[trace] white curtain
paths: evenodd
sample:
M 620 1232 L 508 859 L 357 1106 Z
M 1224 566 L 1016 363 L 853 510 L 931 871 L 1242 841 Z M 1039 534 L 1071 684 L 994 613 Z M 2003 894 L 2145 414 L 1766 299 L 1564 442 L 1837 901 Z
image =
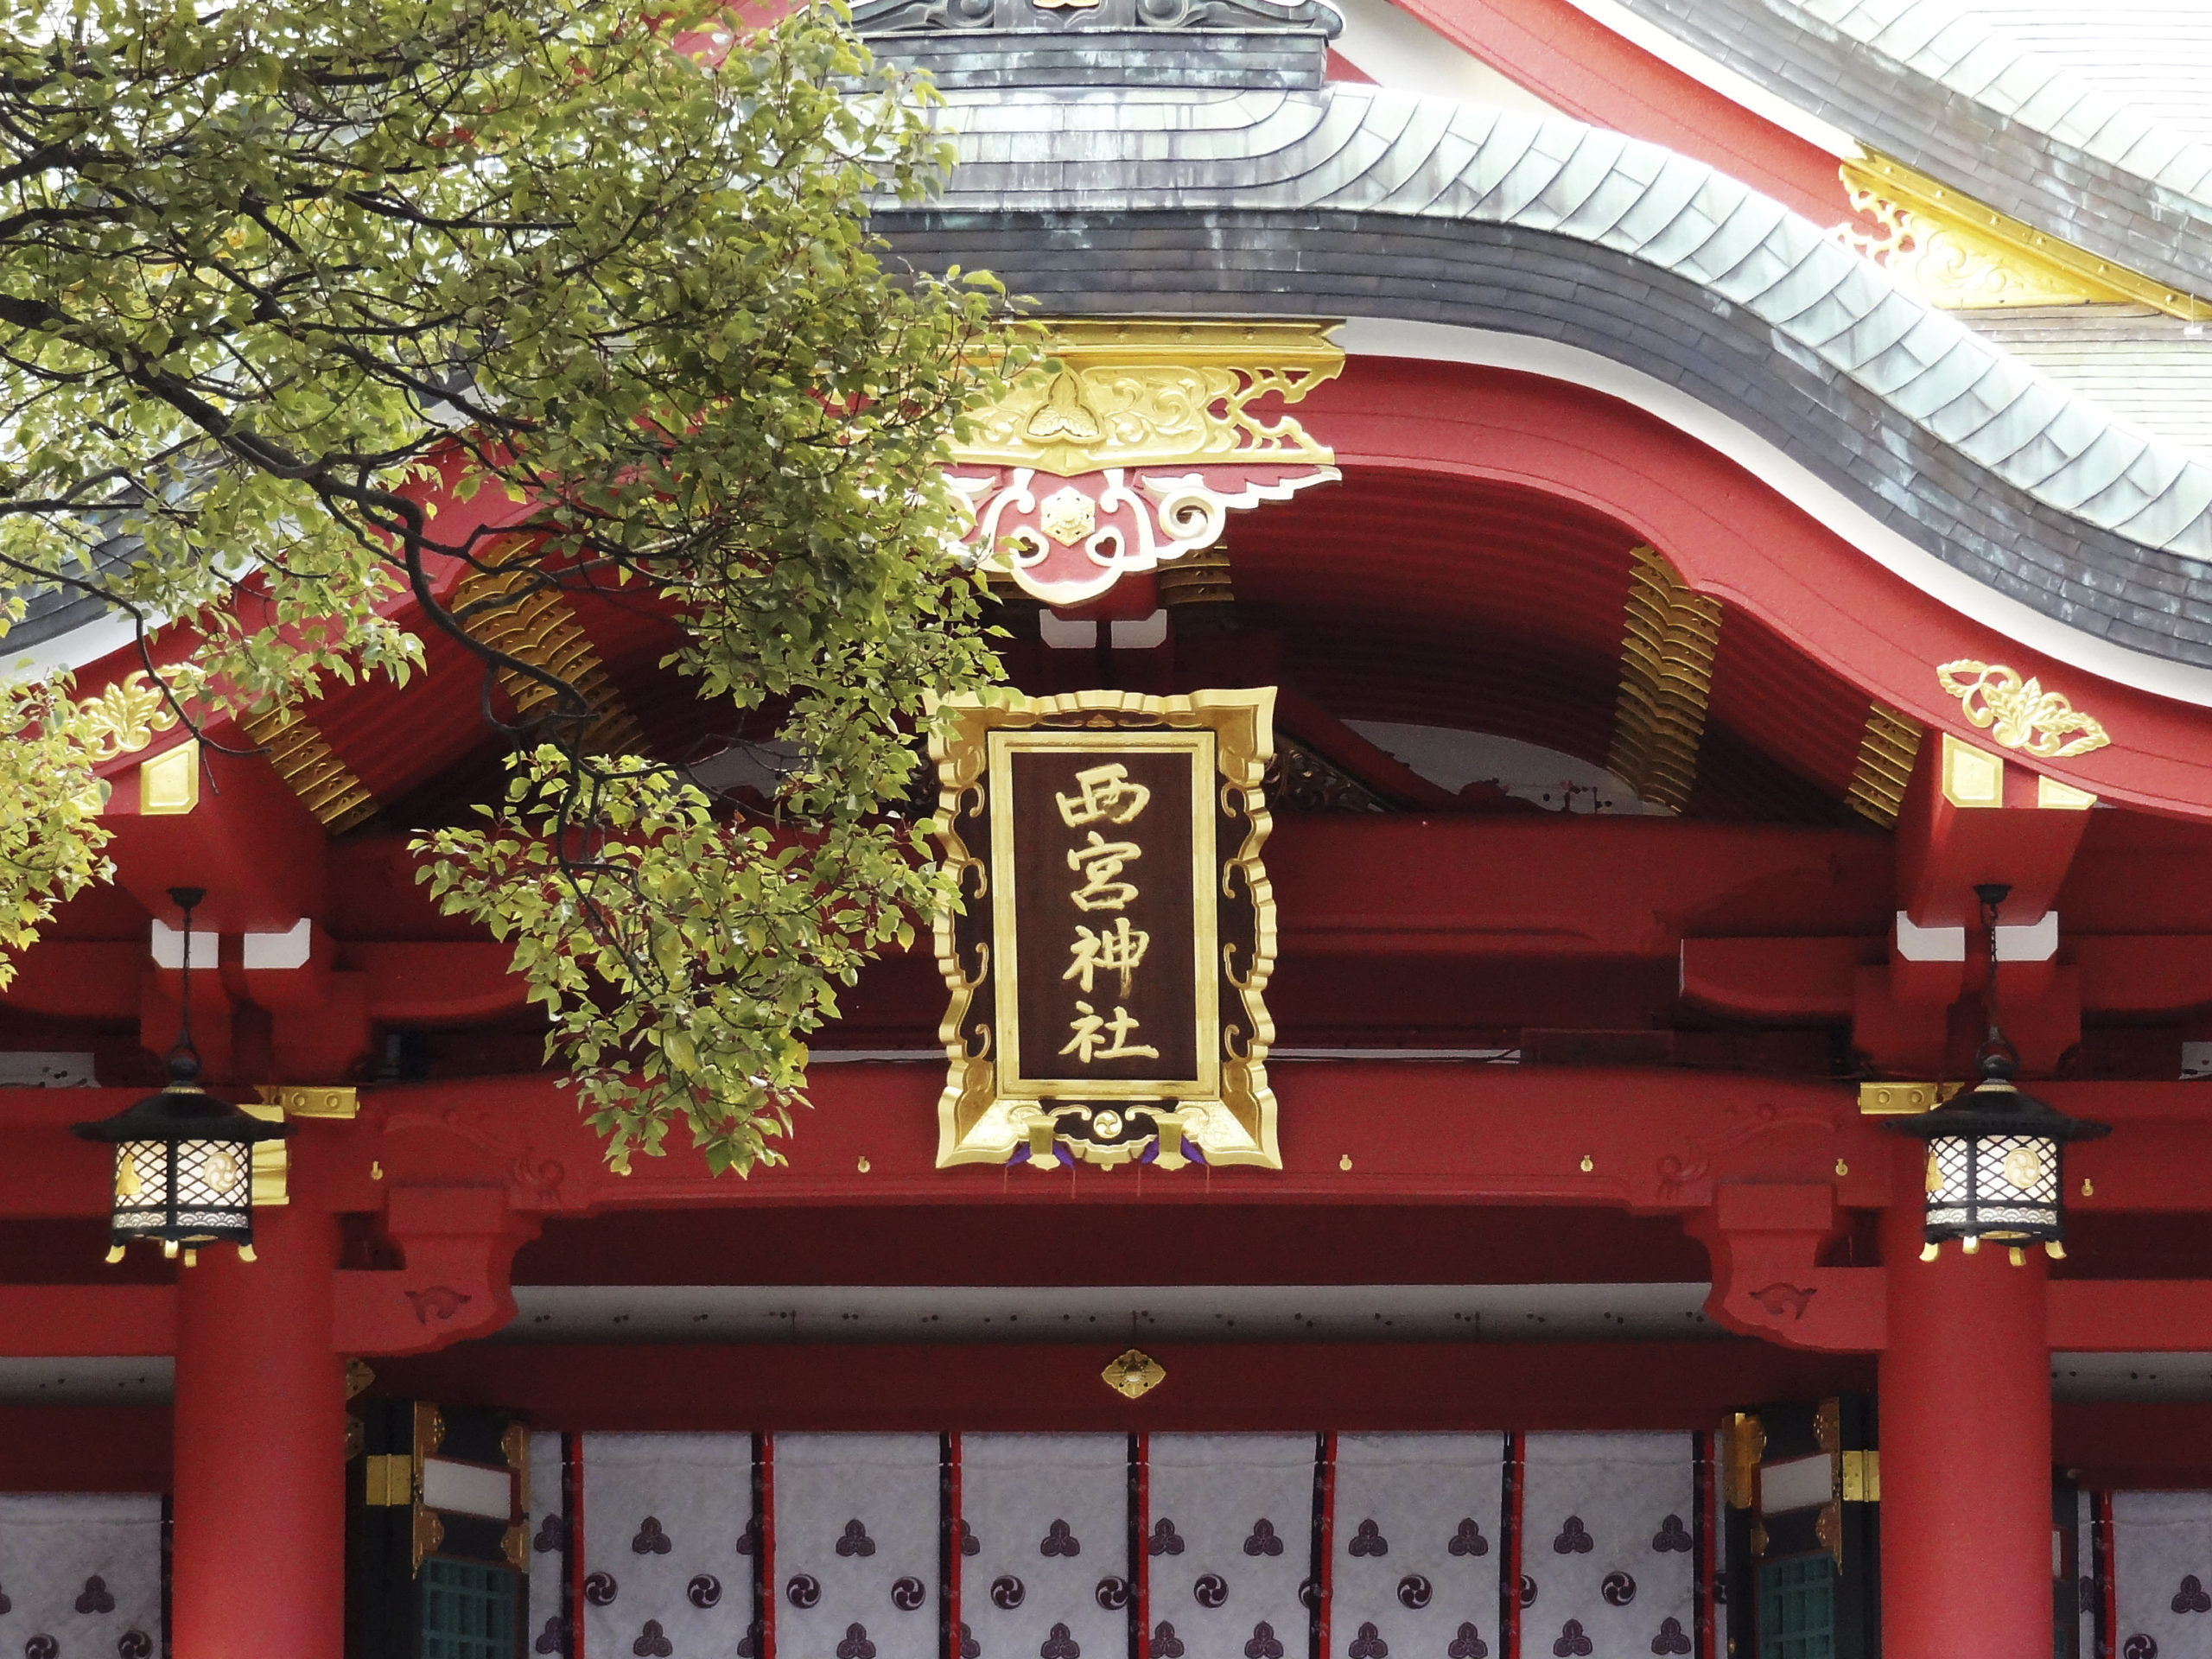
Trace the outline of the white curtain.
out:
M 1129 1553 L 1128 1446 L 1127 1435 L 969 1434 L 961 1437 L 961 1516 L 977 1548 L 962 1566 L 962 1615 L 980 1659 L 1128 1659 L 1132 1569 Z
M 934 1434 L 780 1434 L 772 1440 L 774 1575 L 779 1599 L 775 1612 L 778 1654 L 796 1659 L 938 1659 L 939 1611 L 939 1441 Z
M 1148 1439 L 1145 1565 L 1149 1576 L 1152 1659 L 1306 1659 L 1309 1614 L 1300 1591 L 1313 1573 L 1312 1522 L 1316 1453 L 1314 1435 L 1155 1434 Z
M 583 1435 L 584 1652 L 590 1656 L 639 1656 L 640 1659 L 735 1659 L 751 1619 L 752 1563 L 739 1549 L 751 1517 L 752 1462 L 750 1437 L 741 1434 L 593 1434 Z
M 149 1658 L 162 1648 L 161 1566 L 162 1500 L 156 1496 L 94 1494 L 0 1494 L 0 1655 L 33 1659 Z
M 1497 1659 L 1503 1435 L 1479 1433 L 1343 1434 L 1337 1440 L 1333 1510 L 1332 1659 Z
M 1522 1613 L 1523 1653 L 1533 1659 L 1548 1653 L 1562 1659 L 1620 1655 L 1689 1656 L 1694 1644 L 1696 1588 L 1694 1441 L 1689 1434 L 1599 1433 L 1532 1433 L 1526 1437 L 1522 1554 L 1522 1575 L 1535 1590 Z
M 2120 1492 L 2113 1494 L 2112 1573 L 2117 1622 L 2113 1635 L 2116 1659 L 2200 1659 L 2212 1653 L 2212 1493 L 2198 1492 Z

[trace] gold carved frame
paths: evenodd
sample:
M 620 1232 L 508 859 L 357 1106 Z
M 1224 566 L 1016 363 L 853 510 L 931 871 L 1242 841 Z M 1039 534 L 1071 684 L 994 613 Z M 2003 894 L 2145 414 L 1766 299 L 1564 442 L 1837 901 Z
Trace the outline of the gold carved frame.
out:
M 930 746 L 940 782 L 938 837 L 963 904 L 937 917 L 934 944 L 950 998 L 940 1031 L 949 1071 L 939 1102 L 938 1166 L 1007 1162 L 1026 1147 L 1035 1166 L 1057 1168 L 1056 1142 L 1084 1160 L 1109 1167 L 1138 1160 L 1156 1141 L 1155 1166 L 1183 1168 L 1186 1141 L 1208 1165 L 1281 1167 L 1275 1106 L 1263 1063 L 1275 1035 L 1262 996 L 1276 957 L 1275 906 L 1260 851 L 1272 827 L 1261 790 L 1272 751 L 1273 688 L 1156 697 L 1103 690 L 1034 699 L 1017 696 L 944 704 Z M 1122 747 L 1139 734 L 1176 734 L 1196 741 L 1171 744 L 1205 765 L 1193 788 L 1194 920 L 1198 948 L 1199 1076 L 1191 1084 L 1021 1078 L 1001 1072 L 1005 1034 L 1014 1021 L 1014 960 L 1012 899 L 993 873 L 1011 868 L 1012 810 L 1000 799 L 1004 758 L 1019 747 L 1039 750 Z M 1142 1100 L 1159 1133 L 1134 1141 L 1103 1132 L 1102 1118 L 1120 1131 L 1122 1106 Z M 1218 925 L 1224 912 L 1249 912 L 1249 926 L 1230 938 Z

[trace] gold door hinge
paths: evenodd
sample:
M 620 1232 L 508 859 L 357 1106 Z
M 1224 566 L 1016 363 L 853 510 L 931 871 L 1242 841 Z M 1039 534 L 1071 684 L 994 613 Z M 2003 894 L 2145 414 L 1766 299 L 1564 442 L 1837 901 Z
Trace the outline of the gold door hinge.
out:
M 1724 1419 L 1719 1438 L 1719 1457 L 1725 1501 L 1730 1509 L 1750 1510 L 1756 1505 L 1756 1477 L 1765 1447 L 1765 1433 L 1761 1421 L 1752 1414 L 1735 1413 Z
M 413 1499 L 413 1459 L 408 1453 L 372 1454 L 364 1459 L 365 1504 L 371 1507 L 391 1507 L 409 1504 Z
M 1843 1501 L 1853 1503 L 1878 1503 L 1880 1498 L 1878 1450 L 1845 1450 L 1840 1454 L 1840 1495 Z

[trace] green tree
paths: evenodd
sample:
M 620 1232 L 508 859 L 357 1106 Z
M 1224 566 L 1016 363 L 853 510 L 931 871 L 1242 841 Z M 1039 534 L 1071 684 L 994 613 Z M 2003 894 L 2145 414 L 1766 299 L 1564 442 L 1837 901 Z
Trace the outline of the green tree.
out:
M 817 4 L 756 31 L 695 0 L 653 11 L 596 0 L 274 0 L 194 10 L 156 0 L 35 0 L 0 25 L 0 562 L 11 620 L 40 589 L 92 594 L 137 623 L 147 666 L 178 714 L 212 734 L 245 709 L 293 705 L 365 673 L 407 677 L 423 647 L 392 615 L 403 596 L 472 655 L 514 694 L 510 790 L 480 823 L 420 842 L 440 901 L 506 938 L 618 1166 L 682 1121 L 716 1170 L 768 1159 L 804 1084 L 804 1033 L 835 1012 L 836 988 L 934 900 L 937 880 L 892 804 L 912 791 L 926 700 L 990 680 L 975 580 L 945 556 L 959 518 L 938 468 L 962 418 L 1030 358 L 989 279 L 889 269 L 863 224 L 869 200 L 926 195 L 950 163 L 930 123 L 927 90 L 873 62 L 833 8 Z M 553 588 L 582 595 L 621 587 L 680 626 L 673 661 L 700 690 L 773 730 L 789 762 L 768 817 L 734 811 L 653 757 L 595 753 L 586 690 L 495 646 L 504 614 Z M 0 690 L 0 942 L 25 945 L 56 902 L 105 873 L 88 747 L 64 677 Z M 529 535 L 440 532 L 440 483 L 462 501 L 489 489 L 530 505 Z

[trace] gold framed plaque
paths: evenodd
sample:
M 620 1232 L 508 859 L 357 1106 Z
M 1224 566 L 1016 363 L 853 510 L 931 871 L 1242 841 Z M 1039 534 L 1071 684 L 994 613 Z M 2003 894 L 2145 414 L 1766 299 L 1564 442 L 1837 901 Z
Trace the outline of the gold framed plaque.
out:
M 1162 698 L 1107 691 L 948 703 L 931 746 L 939 778 L 938 842 L 961 901 L 937 919 L 934 943 L 950 997 L 940 1032 L 950 1068 L 939 1105 L 938 1163 L 1129 1163 L 1281 1166 L 1264 1061 L 1274 1034 L 1262 995 L 1275 957 L 1275 906 L 1260 854 L 1271 827 L 1261 783 L 1272 753 L 1273 688 Z

